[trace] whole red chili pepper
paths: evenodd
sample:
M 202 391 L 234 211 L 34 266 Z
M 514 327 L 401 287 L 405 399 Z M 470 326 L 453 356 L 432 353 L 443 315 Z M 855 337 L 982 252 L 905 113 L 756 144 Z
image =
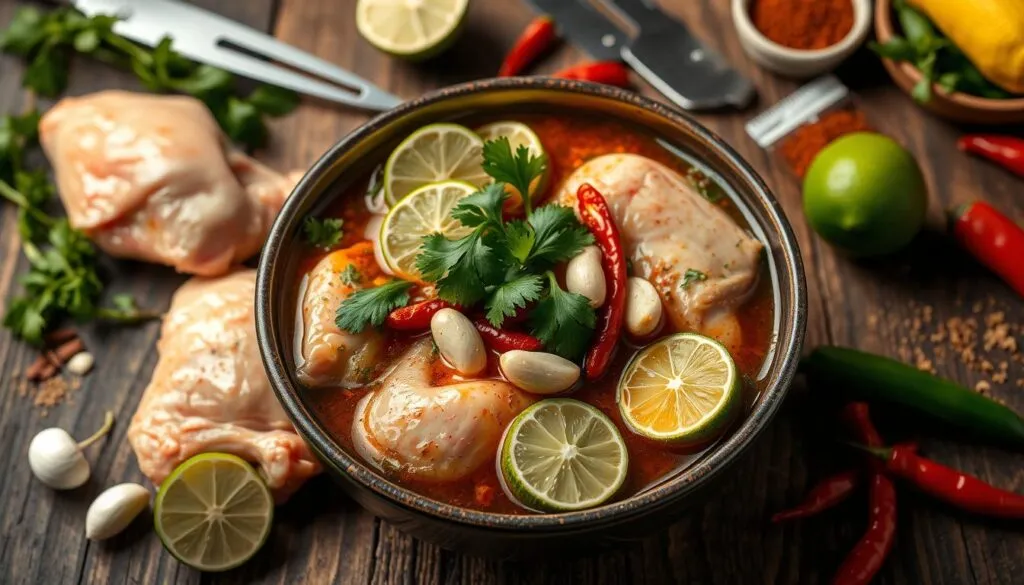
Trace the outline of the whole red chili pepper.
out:
M 858 441 L 862 442 L 870 447 L 878 447 L 883 446 L 884 442 L 871 420 L 868 404 L 864 402 L 851 402 L 844 407 L 842 413 L 842 418 L 853 433 Z
M 506 56 L 498 72 L 498 77 L 506 77 L 518 75 L 554 44 L 557 39 L 555 24 L 550 16 L 542 15 L 530 22 L 520 35 Z
M 995 135 L 965 135 L 958 140 L 957 147 L 962 151 L 977 155 L 992 161 L 1007 169 L 1019 175 L 1024 177 L 1024 140 L 1015 137 Z
M 502 353 L 513 350 L 536 351 L 543 347 L 543 343 L 535 337 L 526 333 L 507 331 L 493 327 L 489 322 L 482 318 L 474 320 L 474 324 L 486 344 L 494 350 Z
M 953 233 L 958 242 L 983 264 L 997 274 L 1020 295 L 1024 297 L 1024 230 L 1019 226 L 987 203 L 975 202 L 958 207 L 950 213 Z
M 892 474 L 909 481 L 922 491 L 940 500 L 964 510 L 987 516 L 1012 519 L 1024 519 L 1024 495 L 997 488 L 977 478 L 917 455 L 915 445 L 900 444 L 888 449 L 870 449 L 874 453 L 885 460 L 886 469 Z
M 870 479 L 869 506 L 869 526 L 863 537 L 845 559 L 833 580 L 833 585 L 864 585 L 870 583 L 881 567 L 891 550 L 895 540 L 896 522 L 896 494 L 892 481 L 881 472 L 872 472 Z
M 602 254 L 602 261 L 607 289 L 606 301 L 599 314 L 594 343 L 585 356 L 582 369 L 587 379 L 592 380 L 599 378 L 607 371 L 615 348 L 620 336 L 625 309 L 626 293 L 626 260 L 619 233 L 610 209 L 602 195 L 590 184 L 584 183 L 577 191 L 577 206 L 582 223 L 593 233 L 596 243 Z
M 825 478 L 816 484 L 808 493 L 803 502 L 795 507 L 776 513 L 772 518 L 772 522 L 779 522 L 810 517 L 833 507 L 846 500 L 863 481 L 863 476 L 859 469 L 850 469 L 835 474 Z
M 563 69 L 551 75 L 558 78 L 578 80 L 626 88 L 630 87 L 629 70 L 624 64 L 616 61 L 602 61 L 598 62 L 590 62 Z
M 385 321 L 385 325 L 392 329 L 406 331 L 423 331 L 429 329 L 431 320 L 434 314 L 444 308 L 453 308 L 458 309 L 458 307 L 441 299 L 433 299 L 423 301 L 394 310 L 388 316 Z

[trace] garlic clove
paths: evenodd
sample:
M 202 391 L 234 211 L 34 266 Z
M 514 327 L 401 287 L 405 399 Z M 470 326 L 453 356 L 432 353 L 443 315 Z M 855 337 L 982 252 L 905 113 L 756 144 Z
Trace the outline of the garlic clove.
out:
M 67 363 L 65 367 L 71 373 L 78 376 L 84 376 L 94 367 L 95 359 L 91 352 L 83 351 L 74 355 Z
M 602 254 L 596 246 L 591 245 L 586 247 L 568 262 L 565 275 L 566 289 L 570 292 L 576 293 L 588 298 L 592 308 L 599 308 L 604 304 L 607 292 L 606 281 L 602 264 Z
M 86 537 L 91 540 L 103 540 L 114 536 L 124 530 L 149 504 L 150 492 L 147 488 L 138 484 L 130 483 L 123 483 L 109 488 L 100 494 L 89 507 L 86 517 Z
M 440 353 L 447 363 L 461 374 L 469 376 L 477 375 L 487 367 L 487 352 L 479 333 L 471 321 L 456 309 L 444 308 L 433 315 L 430 325 L 433 339 Z
M 49 428 L 43 430 L 34 437 L 29 446 L 29 460 L 30 468 L 39 480 L 53 489 L 66 490 L 79 487 L 88 481 L 90 474 L 90 465 L 80 451 L 78 443 L 65 430 L 58 428 Z

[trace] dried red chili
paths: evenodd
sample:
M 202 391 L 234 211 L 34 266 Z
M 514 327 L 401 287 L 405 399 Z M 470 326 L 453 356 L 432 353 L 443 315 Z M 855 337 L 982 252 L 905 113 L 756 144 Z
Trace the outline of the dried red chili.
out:
M 525 28 L 513 46 L 507 54 L 498 72 L 498 77 L 506 77 L 518 75 L 554 44 L 557 39 L 555 24 L 550 16 L 544 15 L 536 18 Z
M 804 177 L 811 163 L 820 151 L 837 138 L 850 133 L 870 130 L 865 114 L 859 110 L 846 108 L 826 113 L 816 121 L 800 127 L 778 145 L 778 151 L 794 173 L 800 178 Z
M 474 320 L 474 325 L 487 346 L 496 351 L 502 353 L 513 350 L 536 351 L 542 349 L 543 343 L 534 336 L 520 332 L 509 331 L 493 327 L 489 322 L 482 318 Z
M 815 50 L 827 48 L 838 43 L 851 32 L 854 22 L 854 8 L 851 0 L 756 0 L 751 5 L 750 14 L 753 25 L 771 41 L 789 48 L 804 50 Z
M 458 307 L 441 299 L 433 299 L 423 301 L 394 310 L 388 316 L 385 321 L 385 325 L 392 329 L 406 331 L 424 331 L 430 328 L 430 323 L 434 314 L 444 308 L 453 308 L 458 309 Z
M 863 475 L 860 470 L 850 469 L 835 474 L 825 478 L 816 484 L 808 493 L 803 502 L 795 507 L 777 513 L 771 518 L 774 523 L 811 517 L 831 508 L 846 500 L 863 481 Z
M 629 71 L 627 67 L 619 62 L 611 61 L 585 63 L 558 71 L 551 76 L 558 78 L 578 80 L 626 88 L 630 87 Z

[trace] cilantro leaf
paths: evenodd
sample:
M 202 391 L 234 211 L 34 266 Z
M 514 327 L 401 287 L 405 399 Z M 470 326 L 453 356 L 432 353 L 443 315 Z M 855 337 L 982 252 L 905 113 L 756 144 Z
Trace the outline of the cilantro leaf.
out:
M 533 248 L 536 237 L 535 233 L 531 226 L 525 222 L 520 220 L 505 222 L 505 236 L 508 252 L 520 265 L 525 265 Z
M 707 279 L 707 275 L 703 272 L 690 268 L 685 271 L 680 287 L 684 289 L 694 282 L 703 281 Z
M 540 275 L 530 274 L 525 274 L 500 285 L 492 292 L 485 305 L 487 312 L 486 316 L 489 322 L 495 327 L 501 327 L 506 317 L 510 317 L 516 314 L 517 310 L 523 308 L 530 302 L 537 300 L 540 296 L 544 282 Z
M 409 304 L 410 298 L 409 291 L 414 283 L 400 280 L 394 280 L 380 286 L 356 291 L 345 299 L 339 306 L 336 313 L 336 324 L 340 329 L 356 333 L 362 332 L 369 325 L 380 328 L 391 311 Z
M 446 301 L 465 306 L 473 305 L 485 297 L 487 286 L 501 281 L 504 271 L 504 264 L 501 257 L 495 251 L 495 237 L 486 237 L 482 231 L 477 230 L 463 238 L 456 240 L 449 240 L 439 233 L 426 236 L 420 254 L 417 258 L 417 267 L 426 280 L 435 282 L 438 296 Z
M 463 198 L 451 211 L 451 217 L 467 227 L 494 226 L 500 229 L 502 225 L 502 217 L 503 205 L 508 196 L 504 189 L 504 184 L 494 183 L 477 192 Z
M 546 153 L 535 157 L 525 145 L 519 145 L 514 154 L 508 137 L 501 137 L 497 139 L 486 142 L 483 147 L 483 168 L 486 173 L 495 179 L 496 183 L 508 183 L 518 191 L 522 197 L 527 217 L 531 215 L 530 186 L 533 180 L 544 173 L 547 167 L 547 158 Z
M 535 233 L 535 240 L 529 257 L 532 262 L 538 262 L 544 268 L 559 262 L 567 260 L 575 256 L 586 246 L 594 242 L 593 234 L 579 222 L 571 208 L 553 204 L 549 204 L 536 209 L 530 216 L 528 220 Z
M 346 286 L 353 287 L 358 285 L 362 280 L 362 275 L 354 264 L 348 264 L 339 276 L 341 283 Z
M 272 117 L 278 117 L 286 115 L 291 112 L 299 105 L 300 99 L 296 92 L 275 86 L 263 85 L 255 89 L 248 97 L 248 101 L 261 112 Z
M 325 250 L 330 250 L 339 244 L 343 236 L 343 220 L 340 218 L 327 218 L 320 220 L 313 217 L 307 217 L 303 224 L 303 231 L 306 242 L 311 246 L 321 248 Z
M 533 335 L 543 342 L 547 350 L 570 360 L 577 360 L 589 346 L 596 322 L 596 315 L 587 298 L 579 294 L 566 292 L 560 288 L 554 274 L 548 270 L 548 295 L 540 301 L 530 315 L 530 324 Z

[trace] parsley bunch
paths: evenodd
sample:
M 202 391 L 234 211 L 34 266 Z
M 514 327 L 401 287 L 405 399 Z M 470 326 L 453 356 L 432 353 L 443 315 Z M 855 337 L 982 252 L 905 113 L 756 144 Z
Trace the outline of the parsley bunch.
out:
M 534 157 L 524 145 L 513 152 L 510 142 L 505 137 L 485 143 L 483 168 L 496 182 L 462 199 L 451 211 L 451 217 L 473 231 L 458 239 L 449 239 L 439 232 L 425 236 L 416 265 L 425 280 L 434 284 L 439 298 L 467 309 L 482 305 L 488 321 L 495 327 L 501 327 L 505 320 L 532 305 L 529 316 L 531 332 L 543 342 L 547 350 L 570 359 L 577 359 L 588 347 L 597 318 L 586 297 L 562 290 L 553 271 L 554 266 L 570 259 L 594 241 L 592 234 L 579 222 L 571 208 L 550 204 L 534 209 L 528 195 L 530 184 L 546 171 L 546 157 Z M 338 326 L 358 332 L 368 323 L 376 325 L 387 315 L 369 311 L 386 306 L 388 311 L 408 303 L 408 284 L 397 281 L 384 290 L 372 289 L 357 292 L 343 302 L 338 312 Z M 509 184 L 523 195 L 525 218 L 506 219 L 503 212 Z
M 71 55 L 75 52 L 88 55 L 108 63 L 132 70 L 148 90 L 156 92 L 178 92 L 193 96 L 205 103 L 228 136 L 234 141 L 249 147 L 257 147 L 266 143 L 267 131 L 264 116 L 284 116 L 298 105 L 298 96 L 292 91 L 270 86 L 259 86 L 246 97 L 239 97 L 231 74 L 219 68 L 194 63 L 172 50 L 171 40 L 165 38 L 153 49 L 140 46 L 116 34 L 112 29 L 118 17 L 107 15 L 86 17 L 73 8 L 63 7 L 46 13 L 32 7 L 23 7 L 16 12 L 8 28 L 0 33 L 0 50 L 23 58 L 28 63 L 22 80 L 23 86 L 45 97 L 56 97 L 66 89 Z

